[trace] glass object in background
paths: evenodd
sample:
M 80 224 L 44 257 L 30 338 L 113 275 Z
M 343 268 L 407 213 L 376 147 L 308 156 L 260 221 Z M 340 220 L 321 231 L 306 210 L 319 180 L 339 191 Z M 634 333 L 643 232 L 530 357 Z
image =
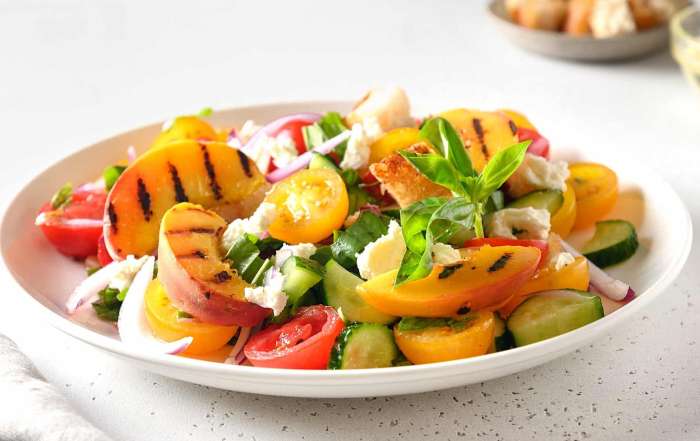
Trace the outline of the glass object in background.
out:
M 674 16 L 671 23 L 672 37 L 672 51 L 674 57 L 680 65 L 685 75 L 695 88 L 700 92 L 700 8 L 691 5 Z

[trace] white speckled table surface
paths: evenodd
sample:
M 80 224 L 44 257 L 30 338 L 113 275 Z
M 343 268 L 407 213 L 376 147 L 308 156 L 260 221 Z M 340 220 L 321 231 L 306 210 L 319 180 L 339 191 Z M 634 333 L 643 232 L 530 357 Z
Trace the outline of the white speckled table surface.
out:
M 391 82 L 403 85 L 422 107 L 461 105 L 485 108 L 510 107 L 525 110 L 554 143 L 596 150 L 600 140 L 653 166 L 672 183 L 690 209 L 696 228 L 700 219 L 700 98 L 684 81 L 669 54 L 659 54 L 643 60 L 611 65 L 573 64 L 533 56 L 509 46 L 489 25 L 482 1 L 405 2 L 287 2 L 279 4 L 241 1 L 167 2 L 56 0 L 47 5 L 37 0 L 0 0 L 0 125 L 2 129 L 0 185 L 3 205 L 31 175 L 74 149 L 126 129 L 206 106 L 221 107 L 277 100 L 354 98 L 370 85 Z M 231 393 L 178 382 L 147 373 L 107 356 L 48 327 L 26 309 L 3 268 L 1 275 L 4 291 L 0 299 L 0 331 L 15 339 L 49 380 L 61 388 L 80 411 L 117 440 L 427 439 L 700 440 L 700 329 L 698 292 L 700 288 L 700 239 L 696 239 L 689 263 L 674 285 L 645 312 L 596 343 L 547 365 L 480 385 L 396 398 L 321 400 L 277 398 Z

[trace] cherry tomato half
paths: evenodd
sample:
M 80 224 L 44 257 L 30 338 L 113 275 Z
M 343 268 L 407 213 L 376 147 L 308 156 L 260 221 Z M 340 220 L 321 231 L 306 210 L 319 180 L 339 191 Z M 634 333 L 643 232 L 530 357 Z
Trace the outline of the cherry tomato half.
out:
M 244 349 L 244 354 L 253 365 L 259 367 L 298 369 L 326 369 L 329 360 L 331 350 L 337 337 L 344 327 L 344 323 L 334 308 L 321 305 L 316 305 L 300 309 L 291 320 L 282 325 L 271 325 L 256 334 L 249 340 Z
M 305 152 L 306 152 L 307 148 L 304 140 L 302 128 L 314 123 L 311 121 L 300 119 L 289 121 L 276 132 L 270 136 L 277 137 L 281 135 L 290 137 L 294 143 L 297 151 L 300 155 Z M 267 172 L 273 171 L 277 168 L 272 159 L 271 158 Z
M 494 237 L 495 238 L 479 238 L 466 241 L 464 245 L 465 248 L 477 248 L 486 245 L 495 246 L 526 246 L 538 248 L 541 252 L 540 265 L 547 261 L 547 257 L 549 245 L 546 240 L 515 239 Z
M 97 257 L 99 264 L 103 267 L 107 265 L 113 261 L 113 260 L 108 251 L 105 244 L 104 235 L 102 234 L 98 240 L 97 251 Z
M 70 205 L 54 211 L 50 203 L 46 203 L 40 211 L 44 216 L 44 220 L 40 226 L 43 233 L 52 245 L 61 253 L 68 256 L 82 259 L 97 254 L 98 242 L 104 228 L 100 225 L 87 225 L 71 224 L 65 221 L 73 219 L 102 220 L 104 215 L 105 203 L 107 195 L 104 191 L 76 191 L 71 197 Z

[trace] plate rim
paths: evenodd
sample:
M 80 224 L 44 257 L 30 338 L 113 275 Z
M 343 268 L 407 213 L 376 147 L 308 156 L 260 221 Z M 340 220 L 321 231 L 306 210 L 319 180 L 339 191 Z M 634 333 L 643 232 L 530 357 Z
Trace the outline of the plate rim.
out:
M 224 375 L 233 380 L 251 380 L 271 384 L 287 383 L 291 384 L 303 384 L 312 380 L 320 386 L 347 379 L 363 380 L 363 384 L 386 383 L 386 376 L 392 377 L 392 383 L 409 382 L 421 378 L 434 378 L 437 374 L 442 378 L 492 369 L 497 370 L 491 363 L 501 359 L 500 368 L 525 361 L 545 357 L 549 354 L 571 352 L 624 322 L 654 300 L 671 285 L 684 268 L 692 248 L 693 230 L 692 219 L 686 205 L 675 190 L 661 175 L 639 162 L 633 160 L 634 169 L 647 171 L 656 183 L 665 187 L 665 192 L 672 196 L 674 204 L 682 210 L 683 219 L 678 222 L 684 226 L 683 248 L 678 251 L 665 271 L 638 297 L 614 312 L 597 321 L 559 336 L 523 347 L 476 357 L 429 364 L 373 369 L 341 370 L 322 370 L 314 371 L 231 365 L 223 363 L 169 355 L 144 352 L 124 344 L 118 340 L 98 333 L 66 318 L 43 304 L 26 289 L 8 263 L 8 246 L 4 231 L 14 207 L 19 204 L 20 197 L 43 175 L 85 151 L 132 133 L 157 127 L 160 123 L 151 123 L 104 138 L 65 155 L 36 174 L 24 184 L 5 207 L 0 224 L 0 245 L 3 265 L 12 278 L 13 287 L 20 290 L 15 296 L 28 304 L 35 314 L 44 318 L 52 327 L 78 340 L 121 357 L 144 363 L 154 364 L 173 369 L 201 372 L 217 375 Z M 347 105 L 347 100 L 291 100 L 222 108 L 213 115 L 233 112 L 260 111 L 273 112 L 275 108 L 286 106 L 308 106 L 329 107 Z

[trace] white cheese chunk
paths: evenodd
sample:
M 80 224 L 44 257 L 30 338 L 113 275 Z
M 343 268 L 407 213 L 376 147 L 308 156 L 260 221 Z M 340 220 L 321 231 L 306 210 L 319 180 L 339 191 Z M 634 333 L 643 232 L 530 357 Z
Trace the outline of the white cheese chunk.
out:
M 284 244 L 280 249 L 276 251 L 275 258 L 275 267 L 280 268 L 288 258 L 295 256 L 309 259 L 317 250 L 316 246 L 310 243 L 298 243 L 300 244 L 292 245 Z
M 258 237 L 265 232 L 276 218 L 276 206 L 271 203 L 263 202 L 249 218 L 237 219 L 230 223 L 227 228 L 222 237 L 222 245 L 224 250 L 228 250 L 234 244 L 236 240 L 244 234 L 251 234 Z
M 568 164 L 564 161 L 548 161 L 546 158 L 528 153 L 525 157 L 524 161 L 508 180 L 508 191 L 510 195 L 517 198 L 535 190 L 555 190 L 566 191 L 566 180 L 569 176 Z
M 590 18 L 590 27 L 595 38 L 607 38 L 635 32 L 636 26 L 633 14 L 629 4 L 628 0 L 602 0 L 594 2 Z
M 251 302 L 263 307 L 272 309 L 274 315 L 278 316 L 285 308 L 288 298 L 283 289 L 285 279 L 283 275 L 275 269 L 270 269 L 266 274 L 263 286 L 253 287 L 246 287 L 244 291 L 244 295 L 247 301 Z
M 385 86 L 387 87 L 376 88 L 368 92 L 363 98 L 346 117 L 347 122 L 352 125 L 358 122 L 362 122 L 371 117 L 377 120 L 380 126 L 383 131 L 389 131 L 395 128 L 404 127 L 415 127 L 416 123 L 411 116 L 409 99 L 405 91 L 396 86 Z
M 119 265 L 119 269 L 117 273 L 110 281 L 108 287 L 120 291 L 120 292 L 128 288 L 131 284 L 134 278 L 146 261 L 147 255 L 137 259 L 133 255 L 129 255 L 125 260 L 117 263 Z
M 488 219 L 487 228 L 490 237 L 501 237 L 515 239 L 539 239 L 543 240 L 548 238 L 550 229 L 550 212 L 544 209 L 537 209 L 530 207 L 524 208 L 508 208 L 497 211 L 491 214 Z
M 431 251 L 433 258 L 434 263 L 442 265 L 450 265 L 457 262 L 461 260 L 461 255 L 459 251 L 451 246 L 447 244 L 441 243 L 436 243 L 432 245 Z
M 381 137 L 383 133 L 382 129 L 375 117 L 370 116 L 360 122 L 352 125 L 350 138 L 348 139 L 346 151 L 340 164 L 341 169 L 359 169 L 365 167 L 368 163 L 371 151 L 370 145 Z
M 399 268 L 406 250 L 406 246 L 404 240 L 401 227 L 394 219 L 389 224 L 388 233 L 367 245 L 363 251 L 357 255 L 357 264 L 360 274 L 363 279 L 368 280 L 383 273 Z

